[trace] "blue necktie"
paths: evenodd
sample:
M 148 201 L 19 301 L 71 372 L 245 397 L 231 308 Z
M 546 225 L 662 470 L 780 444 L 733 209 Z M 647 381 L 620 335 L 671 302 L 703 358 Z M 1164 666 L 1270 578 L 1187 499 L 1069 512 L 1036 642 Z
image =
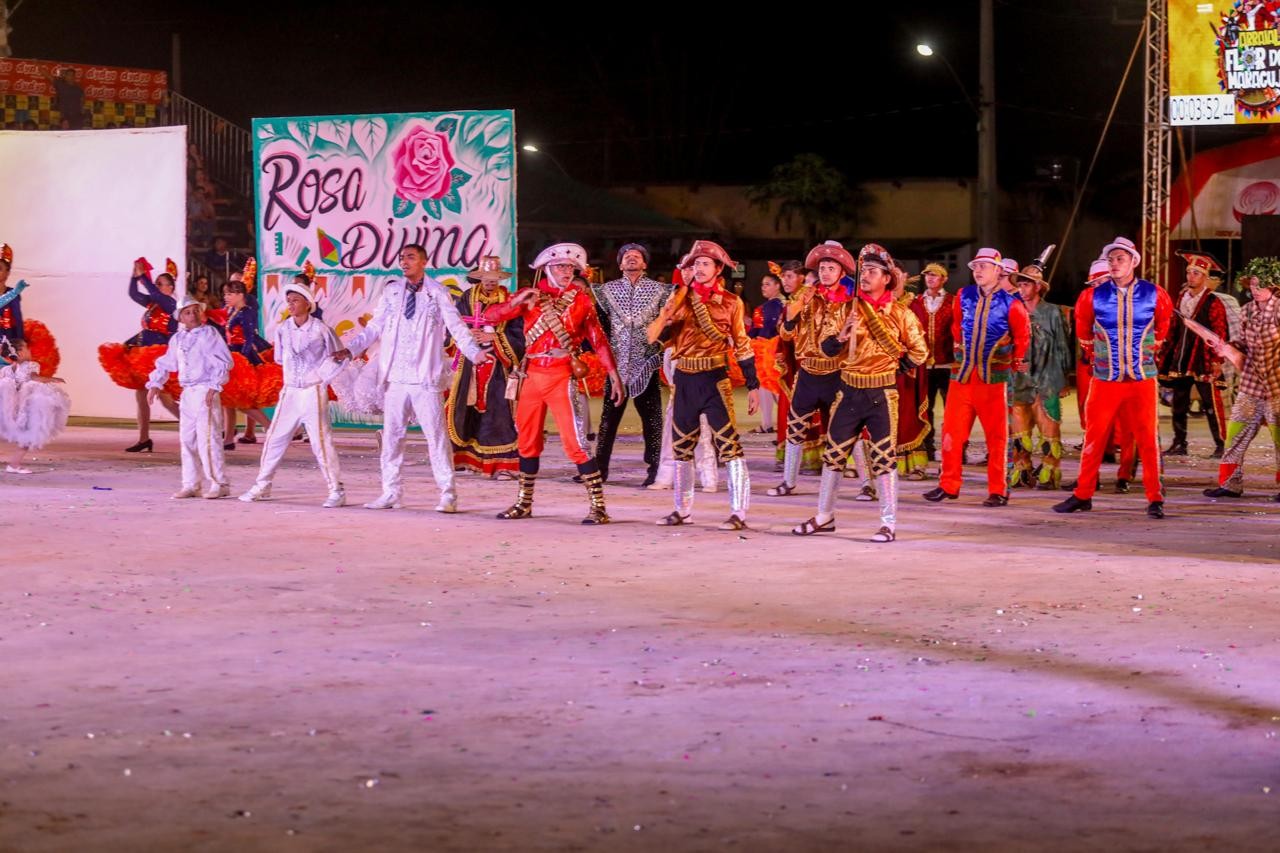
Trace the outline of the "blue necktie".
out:
M 404 314 L 405 319 L 412 320 L 415 314 L 416 308 L 416 295 L 422 286 L 409 283 L 407 286 L 405 299 Z

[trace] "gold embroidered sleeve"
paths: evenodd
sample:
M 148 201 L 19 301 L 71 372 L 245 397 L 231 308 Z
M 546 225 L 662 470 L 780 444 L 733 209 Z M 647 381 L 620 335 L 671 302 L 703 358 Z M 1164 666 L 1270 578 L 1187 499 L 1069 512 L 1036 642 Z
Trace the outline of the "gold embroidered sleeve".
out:
M 907 350 L 906 355 L 914 365 L 923 365 L 927 362 L 929 355 L 928 343 L 923 329 L 914 313 L 904 306 L 899 306 L 900 312 L 899 319 L 901 340 Z
M 735 359 L 739 362 L 754 358 L 754 351 L 751 344 L 751 339 L 747 334 L 744 313 L 744 303 L 740 300 L 736 300 L 730 326 L 730 335 L 734 343 Z

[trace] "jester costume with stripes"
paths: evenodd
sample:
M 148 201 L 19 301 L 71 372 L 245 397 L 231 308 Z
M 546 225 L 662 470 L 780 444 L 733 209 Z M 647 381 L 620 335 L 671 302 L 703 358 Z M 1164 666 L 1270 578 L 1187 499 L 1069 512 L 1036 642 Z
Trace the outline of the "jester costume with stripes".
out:
M 1244 306 L 1241 339 L 1232 343 L 1243 351 L 1244 359 L 1240 384 L 1226 429 L 1227 448 L 1219 469 L 1219 488 L 1205 493 L 1214 497 L 1240 497 L 1244 490 L 1243 465 L 1247 449 L 1263 427 L 1268 429 L 1275 450 L 1276 468 L 1275 481 L 1280 485 L 1280 295 L 1272 288 L 1270 297 L 1260 301 L 1256 299 Z

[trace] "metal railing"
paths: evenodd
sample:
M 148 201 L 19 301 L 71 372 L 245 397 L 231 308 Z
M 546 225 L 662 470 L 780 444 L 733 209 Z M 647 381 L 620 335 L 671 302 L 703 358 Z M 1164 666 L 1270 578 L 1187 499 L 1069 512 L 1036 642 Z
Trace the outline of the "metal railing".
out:
M 250 132 L 181 95 L 170 91 L 169 125 L 186 125 L 188 129 L 188 143 L 196 145 L 202 156 L 204 164 L 210 178 L 246 199 L 252 197 L 252 183 L 251 164 L 252 149 Z

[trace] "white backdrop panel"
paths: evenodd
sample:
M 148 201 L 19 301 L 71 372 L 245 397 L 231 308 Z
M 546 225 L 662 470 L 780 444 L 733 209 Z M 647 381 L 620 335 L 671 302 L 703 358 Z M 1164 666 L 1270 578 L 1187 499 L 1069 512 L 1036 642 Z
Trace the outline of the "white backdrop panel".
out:
M 138 332 L 143 309 L 126 297 L 133 259 L 144 254 L 161 273 L 166 256 L 185 266 L 186 224 L 186 127 L 163 128 L 48 132 L 0 131 L 0 241 L 12 245 L 15 255 L 10 285 L 24 278 L 30 285 L 21 298 L 24 317 L 44 322 L 55 337 L 63 358 L 58 373 L 66 380 L 74 415 L 133 418 L 136 414 L 132 393 L 112 383 L 96 360 L 99 343 L 124 340 Z M 169 417 L 158 405 L 155 413 Z

